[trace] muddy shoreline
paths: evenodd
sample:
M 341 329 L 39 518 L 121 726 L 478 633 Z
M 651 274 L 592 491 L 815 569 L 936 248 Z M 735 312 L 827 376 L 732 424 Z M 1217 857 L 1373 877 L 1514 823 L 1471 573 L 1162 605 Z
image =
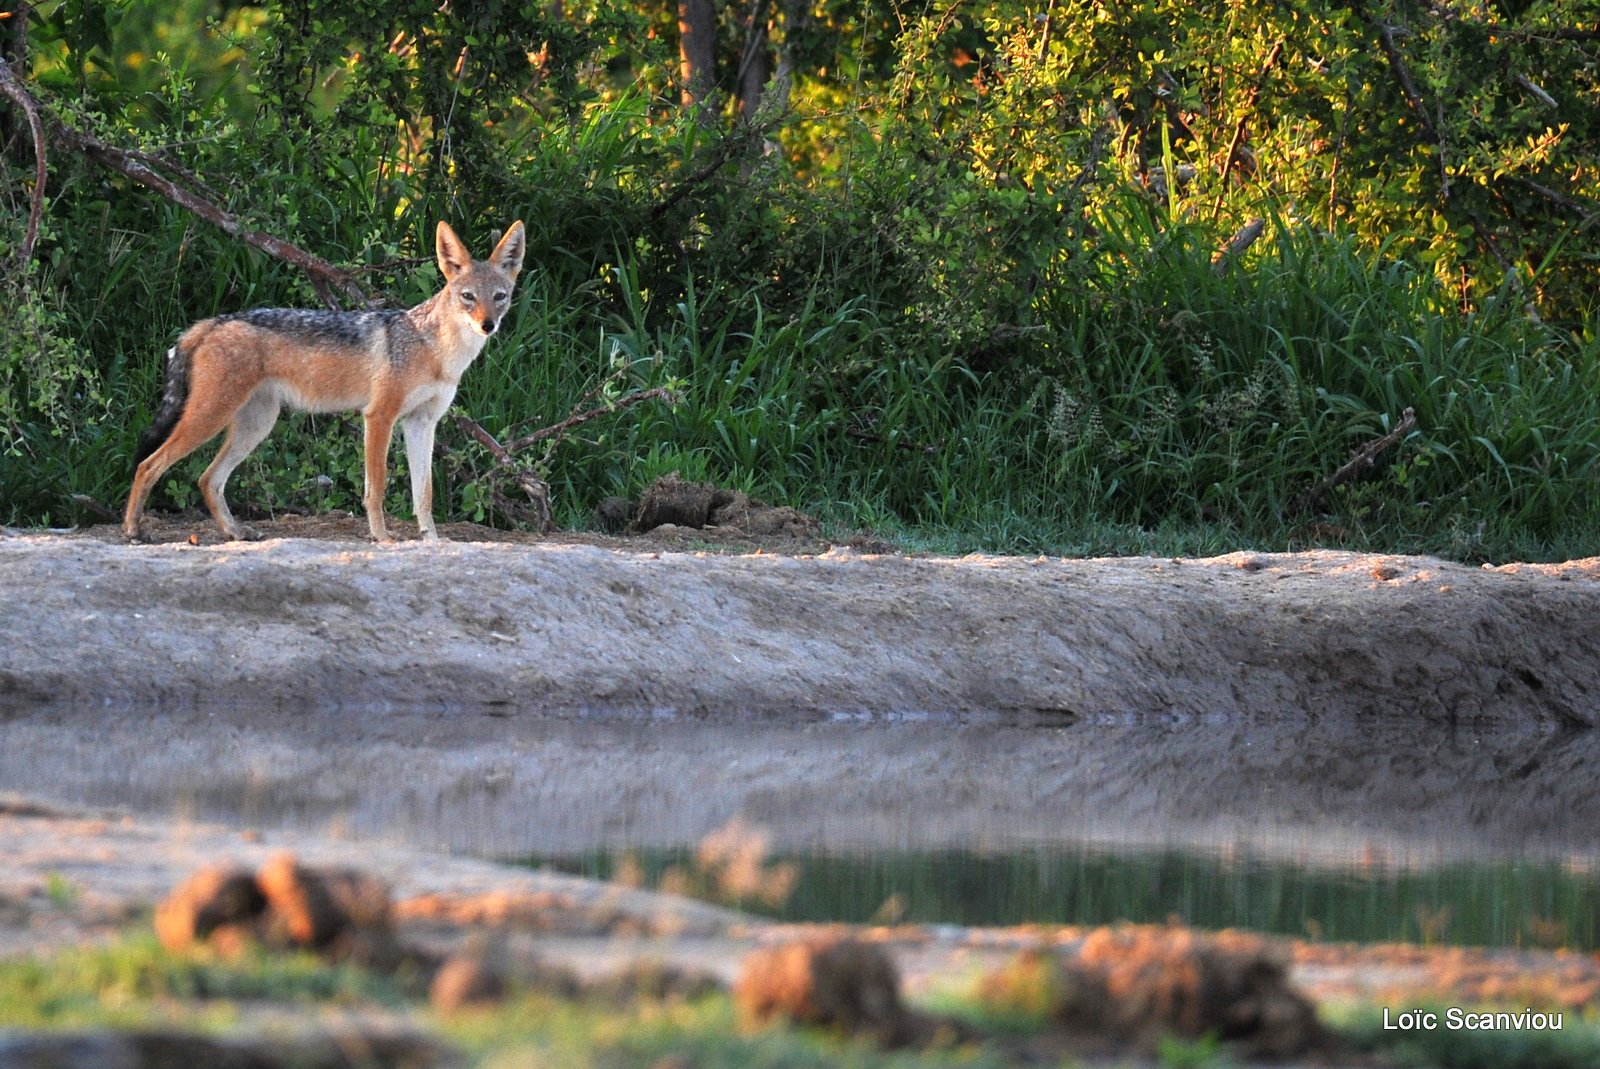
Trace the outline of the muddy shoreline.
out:
M 310 538 L 273 538 L 259 543 L 122 545 L 101 534 L 0 536 L 0 599 L 15 609 L 0 619 L 0 701 L 8 705 L 160 704 L 181 709 L 228 702 L 349 712 L 457 710 L 761 718 L 936 713 L 1049 716 L 1073 720 L 1145 716 L 1274 720 L 1288 713 L 1348 724 L 1396 714 L 1422 724 L 1576 728 L 1595 724 L 1600 681 L 1600 561 L 1479 568 L 1422 558 L 1339 553 L 1237 554 L 1207 560 L 1121 559 L 916 558 L 855 552 L 725 555 L 625 545 L 462 542 L 384 546 Z

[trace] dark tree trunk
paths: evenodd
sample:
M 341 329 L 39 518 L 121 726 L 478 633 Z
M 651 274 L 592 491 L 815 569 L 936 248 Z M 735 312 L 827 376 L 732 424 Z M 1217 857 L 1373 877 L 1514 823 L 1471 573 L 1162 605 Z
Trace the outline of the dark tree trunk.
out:
M 738 91 L 741 119 L 746 122 L 753 122 L 772 72 L 766 0 L 754 0 L 746 28 L 746 38 L 738 74 Z
M 678 0 L 682 91 L 682 102 L 687 105 L 697 104 L 703 100 L 715 84 L 716 13 L 713 0 Z

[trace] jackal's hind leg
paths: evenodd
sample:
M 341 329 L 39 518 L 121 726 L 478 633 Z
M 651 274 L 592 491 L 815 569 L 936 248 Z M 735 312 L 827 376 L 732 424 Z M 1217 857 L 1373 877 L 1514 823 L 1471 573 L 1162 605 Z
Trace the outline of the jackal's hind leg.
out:
M 167 471 L 221 431 L 235 414 L 232 398 L 220 395 L 203 396 L 191 393 L 179 418 L 163 442 L 140 463 L 136 470 L 124 516 L 123 533 L 131 541 L 144 540 L 142 513 L 152 490 Z
M 225 498 L 226 483 L 234 470 L 269 434 L 279 415 L 280 399 L 270 391 L 261 391 L 253 395 L 234 416 L 221 449 L 199 481 L 203 496 L 216 523 L 226 537 L 237 540 L 255 540 L 260 537 L 258 533 L 238 523 L 233 516 Z

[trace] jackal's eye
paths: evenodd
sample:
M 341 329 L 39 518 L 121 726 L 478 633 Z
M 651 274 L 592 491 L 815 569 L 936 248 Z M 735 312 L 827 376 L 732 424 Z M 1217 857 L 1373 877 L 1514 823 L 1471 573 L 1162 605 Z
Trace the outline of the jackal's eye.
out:
M 504 291 L 496 291 L 493 295 L 493 299 L 496 304 L 503 304 L 509 295 Z
M 476 303 L 476 297 L 471 291 L 463 291 L 460 295 L 463 303 L 468 306 L 471 306 Z

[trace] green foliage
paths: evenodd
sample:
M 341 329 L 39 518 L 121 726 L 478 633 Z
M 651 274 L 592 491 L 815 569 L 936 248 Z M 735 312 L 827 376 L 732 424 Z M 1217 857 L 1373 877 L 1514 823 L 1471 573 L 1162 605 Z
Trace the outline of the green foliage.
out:
M 0 451 L 19 457 L 28 448 L 30 435 L 43 435 L 56 439 L 71 438 L 79 425 L 88 423 L 103 405 L 99 382 L 88 356 L 67 330 L 64 315 L 54 294 L 42 292 L 26 278 L 0 279 L 0 298 L 9 312 L 0 325 Z
M 189 185 L 251 224 L 360 271 L 363 287 L 407 305 L 433 292 L 432 222 L 447 217 L 478 248 L 513 217 L 528 221 L 531 265 L 509 325 L 465 379 L 459 403 L 495 435 L 511 438 L 633 389 L 672 387 L 680 398 L 592 421 L 530 459 L 552 483 L 558 523 L 582 524 L 596 501 L 673 470 L 816 511 L 835 525 L 885 528 L 955 548 L 1120 552 L 1334 544 L 1488 557 L 1595 553 L 1599 349 L 1587 319 L 1596 265 L 1583 229 L 1599 203 L 1597 45 L 1574 26 L 1575 0 L 1468 6 L 1179 3 L 951 6 L 916 17 L 882 5 L 778 6 L 772 33 L 796 67 L 787 111 L 723 132 L 676 104 L 672 24 L 658 10 L 590 2 L 545 8 L 306 0 L 242 7 L 199 1 L 89 5 L 64 0 L 35 6 L 32 83 L 67 121 L 182 164 Z M 115 506 L 126 489 L 128 456 L 158 394 L 159 355 L 191 320 L 254 305 L 318 303 L 307 280 L 102 168 L 53 152 L 48 226 L 32 264 L 0 280 L 17 315 L 0 327 L 0 522 L 56 522 L 78 492 Z M 359 447 L 349 416 L 288 421 L 235 476 L 241 507 L 359 508 Z M 500 523 L 480 478 L 494 464 L 444 424 L 454 458 L 438 511 Z M 1317 496 L 1313 488 L 1412 408 L 1418 425 L 1366 478 Z M 1250 217 L 1266 220 L 1266 237 L 1218 271 L 1212 254 Z M 160 486 L 156 505 L 192 505 L 201 456 Z M 32 162 L 22 146 L 3 165 L 25 190 Z

